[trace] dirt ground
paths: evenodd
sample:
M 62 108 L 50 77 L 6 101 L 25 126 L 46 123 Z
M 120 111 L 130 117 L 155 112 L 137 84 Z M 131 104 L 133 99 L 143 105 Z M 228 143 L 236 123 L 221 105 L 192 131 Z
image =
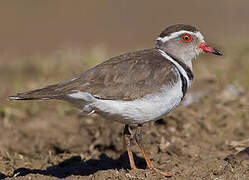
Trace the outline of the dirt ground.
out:
M 0 78 L 1 82 L 0 97 L 1 97 L 0 116 L 0 179 L 55 179 L 64 178 L 69 180 L 75 179 L 164 179 L 164 177 L 146 169 L 146 163 L 134 141 L 132 147 L 135 157 L 136 165 L 141 169 L 135 170 L 130 170 L 127 155 L 123 148 L 123 141 L 122 137 L 123 125 L 115 122 L 97 117 L 92 118 L 79 115 L 79 111 L 66 102 L 43 101 L 7 102 L 6 97 L 17 92 L 41 87 L 56 82 L 70 79 L 84 71 L 87 67 L 100 61 L 96 56 L 82 53 L 82 58 L 73 58 L 69 61 L 62 56 L 36 57 L 13 61 L 3 60 L 0 69 L 1 74 Z M 184 103 L 166 117 L 155 122 L 151 122 L 144 125 L 143 134 L 147 150 L 155 166 L 162 170 L 173 174 L 172 180 L 190 179 L 223 180 L 244 180 L 249 179 L 249 85 L 249 44 L 243 44 L 239 46 L 235 45 L 223 48 L 225 56 L 221 57 L 209 55 L 203 55 L 194 62 L 195 76 L 193 86 L 186 97 Z M 84 61 L 87 58 L 91 63 Z M 108 55 L 103 55 L 103 60 Z M 55 57 L 56 61 L 50 61 Z

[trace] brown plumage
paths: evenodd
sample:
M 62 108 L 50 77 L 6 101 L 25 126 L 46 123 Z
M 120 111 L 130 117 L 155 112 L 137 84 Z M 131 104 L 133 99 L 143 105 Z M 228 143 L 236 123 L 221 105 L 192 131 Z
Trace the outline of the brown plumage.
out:
M 144 97 L 145 95 L 158 92 L 163 84 L 173 83 L 178 80 L 176 74 L 173 69 L 174 65 L 163 57 L 157 49 L 147 49 L 149 50 L 144 50 L 125 54 L 112 58 L 102 63 L 87 71 L 74 80 L 68 81 L 66 82 L 48 86 L 44 88 L 23 93 L 19 93 L 15 96 L 11 96 L 10 99 L 30 100 L 33 99 L 60 99 L 65 97 L 65 95 L 80 91 L 89 93 L 96 97 L 103 99 L 122 100 L 132 100 Z
M 198 29 L 190 25 L 181 24 L 177 24 L 177 25 L 170 26 L 168 27 L 163 31 L 162 32 L 159 36 L 160 37 L 164 37 L 170 35 L 172 33 L 177 32 L 183 30 L 193 32 L 197 32 L 198 30 Z

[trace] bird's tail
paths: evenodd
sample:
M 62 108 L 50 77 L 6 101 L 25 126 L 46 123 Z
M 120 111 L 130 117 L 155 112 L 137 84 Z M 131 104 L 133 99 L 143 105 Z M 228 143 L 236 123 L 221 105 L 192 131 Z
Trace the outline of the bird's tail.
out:
M 52 99 L 58 99 L 63 96 L 63 92 L 58 89 L 58 84 L 54 84 L 56 85 L 51 85 L 43 88 L 30 91 L 21 93 L 17 93 L 16 95 L 10 96 L 7 98 L 10 100 L 37 100 L 41 99 L 45 100 Z

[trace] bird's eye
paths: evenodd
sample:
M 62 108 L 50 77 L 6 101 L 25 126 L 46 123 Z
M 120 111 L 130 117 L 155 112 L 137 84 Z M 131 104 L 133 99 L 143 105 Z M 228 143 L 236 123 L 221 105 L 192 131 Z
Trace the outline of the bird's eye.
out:
M 188 43 L 192 41 L 192 36 L 189 34 L 185 34 L 181 35 L 181 40 L 184 42 Z

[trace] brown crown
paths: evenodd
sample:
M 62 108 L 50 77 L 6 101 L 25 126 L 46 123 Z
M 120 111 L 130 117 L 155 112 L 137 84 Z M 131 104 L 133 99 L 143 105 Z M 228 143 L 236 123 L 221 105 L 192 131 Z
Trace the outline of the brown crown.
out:
M 177 32 L 183 30 L 194 32 L 198 31 L 199 30 L 194 27 L 190 25 L 178 24 L 175 25 L 172 25 L 168 27 L 161 33 L 159 37 L 164 37 L 169 35 L 174 32 Z

